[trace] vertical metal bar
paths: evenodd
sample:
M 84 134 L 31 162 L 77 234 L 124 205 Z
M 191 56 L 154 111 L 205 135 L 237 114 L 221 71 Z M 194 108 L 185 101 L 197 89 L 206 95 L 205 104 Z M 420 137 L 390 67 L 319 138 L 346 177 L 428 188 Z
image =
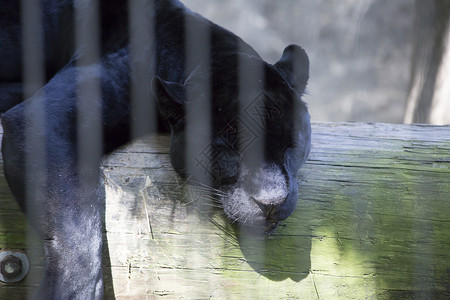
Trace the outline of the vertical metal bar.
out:
M 263 166 L 265 149 L 265 124 L 264 120 L 265 116 L 264 87 L 264 67 L 263 62 L 259 59 L 250 57 L 246 55 L 240 55 L 238 63 L 239 73 L 239 140 L 240 150 L 243 159 L 241 166 L 247 167 L 249 172 L 253 172 Z M 245 53 L 245 49 L 239 52 Z M 240 44 L 240 49 L 244 46 Z
M 262 60 L 244 55 L 240 55 L 238 63 L 239 81 L 239 122 L 238 126 L 239 142 L 241 156 L 240 175 L 257 172 L 259 168 L 263 168 L 265 152 L 265 130 L 264 115 L 265 117 L 264 86 L 265 82 L 264 75 L 264 66 Z M 242 230 L 238 237 L 241 248 L 252 248 L 259 252 L 254 255 L 262 260 L 265 256 L 265 245 L 263 236 L 264 234 L 263 230 Z M 238 53 L 246 53 L 245 46 L 240 43 Z M 259 265 L 264 265 L 265 261 L 258 261 Z
M 130 77 L 131 81 L 130 88 L 132 111 L 132 122 L 131 127 L 132 137 L 136 138 L 149 133 L 157 131 L 158 117 L 155 101 L 152 101 L 151 86 L 151 81 L 155 73 L 154 55 L 155 51 L 154 8 L 154 0 L 144 0 L 140 1 L 132 0 L 129 3 L 129 20 L 130 52 L 131 56 L 130 65 Z
M 42 170 L 45 170 L 45 140 L 43 136 L 45 133 L 45 108 L 36 101 L 25 103 L 25 127 L 24 142 L 26 149 L 32 149 L 25 158 L 25 199 L 29 217 L 34 219 L 42 215 L 42 207 L 35 203 L 35 199 L 43 199 L 46 195 L 46 176 L 42 174 Z M 41 0 L 21 0 L 22 42 L 23 82 L 24 94 L 24 98 L 27 99 L 31 97 L 43 86 L 45 81 L 43 31 L 42 16 L 40 4 Z M 30 239 L 36 233 L 28 229 L 27 232 L 27 241 L 28 255 L 31 261 L 37 261 L 41 253 L 36 250 Z M 28 278 L 32 281 L 41 281 L 37 278 Z M 32 276 L 32 271 L 28 276 Z M 31 293 L 28 298 L 32 297 Z
M 77 127 L 78 161 L 78 170 L 81 187 L 86 187 L 97 183 L 99 178 L 99 173 L 98 162 L 102 155 L 102 112 L 101 89 L 100 74 L 101 70 L 100 61 L 100 41 L 99 2 L 95 0 L 91 1 L 75 1 L 75 44 L 78 52 L 77 69 Z
M 41 1 L 37 0 L 21 0 L 21 15 L 23 43 L 23 70 L 24 98 L 27 99 L 34 95 L 34 93 L 44 85 L 45 76 L 44 63 L 44 58 L 43 29 L 41 9 L 40 5 Z
M 83 245 L 76 245 L 76 255 L 88 257 L 92 269 L 101 268 L 101 263 L 97 262 L 91 258 L 102 254 L 101 229 L 101 220 L 95 219 L 103 217 L 98 209 L 100 204 L 95 202 L 100 200 L 97 192 L 100 179 L 100 172 L 99 163 L 103 153 L 103 106 L 101 84 L 102 67 L 101 62 L 101 37 L 100 0 L 79 0 L 74 2 L 74 18 L 76 62 L 76 128 L 77 167 L 78 181 L 77 185 L 78 195 L 73 195 L 78 203 L 80 215 L 88 212 L 90 222 L 84 219 L 84 224 L 78 225 L 93 231 L 87 234 L 85 241 L 90 243 L 89 251 Z M 98 289 L 104 289 L 97 284 L 95 293 L 102 293 Z M 77 241 L 75 237 L 70 237 L 73 241 Z M 74 230 L 80 231 L 80 228 Z
M 212 181 L 210 169 L 211 162 L 209 156 L 203 154 L 210 153 L 211 143 L 211 105 L 212 100 L 211 96 L 210 51 L 210 33 L 208 24 L 200 21 L 187 15 L 185 21 L 185 76 L 187 77 L 186 92 L 186 101 L 185 105 L 186 113 L 186 125 L 185 129 L 186 135 L 186 155 L 185 159 L 187 172 L 192 175 L 194 179 L 200 182 L 204 185 L 210 186 Z
M 186 13 L 185 24 L 185 75 L 187 81 L 185 85 L 186 90 L 185 113 L 186 111 L 185 128 L 185 156 L 186 168 L 192 179 L 199 182 L 204 186 L 211 186 L 211 163 L 209 154 L 211 149 L 211 86 L 210 63 L 210 35 L 209 26 Z M 203 214 L 208 214 L 211 208 L 209 190 L 203 189 L 200 199 L 193 199 L 196 210 Z M 207 264 L 204 257 L 199 252 L 194 250 L 189 255 L 189 262 L 195 268 Z

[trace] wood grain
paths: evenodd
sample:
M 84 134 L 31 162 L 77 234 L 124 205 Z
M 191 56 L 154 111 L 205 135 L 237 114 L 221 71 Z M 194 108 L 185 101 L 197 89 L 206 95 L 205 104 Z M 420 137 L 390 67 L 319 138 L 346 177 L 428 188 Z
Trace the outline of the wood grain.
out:
M 150 137 L 120 149 L 104 159 L 102 166 L 105 196 L 105 269 L 107 298 L 128 299 L 190 298 L 201 299 L 350 299 L 450 298 L 450 126 L 438 126 L 349 123 L 313 123 L 313 147 L 309 160 L 299 174 L 300 187 L 299 202 L 295 213 L 281 225 L 276 234 L 268 238 L 253 237 L 230 226 L 219 209 L 209 202 L 202 189 L 188 186 L 174 173 L 168 161 L 168 136 Z M 0 284 L 0 299 L 23 299 L 38 283 L 43 261 L 38 239 L 28 227 L 10 195 L 2 174 L 0 174 L 0 248 L 24 249 L 31 257 L 32 271 L 22 283 L 14 285 Z

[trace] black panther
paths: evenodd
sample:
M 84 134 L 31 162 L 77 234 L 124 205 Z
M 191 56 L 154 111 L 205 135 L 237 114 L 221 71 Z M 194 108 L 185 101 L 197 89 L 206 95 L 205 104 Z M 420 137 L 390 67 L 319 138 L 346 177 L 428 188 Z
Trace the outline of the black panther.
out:
M 147 131 L 132 134 L 136 116 L 133 112 L 132 87 L 136 77 L 129 75 L 137 68 L 150 75 L 143 84 L 145 101 L 156 104 L 161 127 L 168 123 L 171 135 L 170 156 L 174 169 L 183 177 L 199 184 L 211 187 L 231 222 L 243 227 L 259 228 L 269 233 L 293 212 L 297 201 L 297 172 L 309 155 L 311 130 L 308 110 L 302 99 L 309 76 L 309 61 L 304 49 L 295 45 L 287 46 L 279 61 L 272 65 L 266 62 L 247 44 L 234 34 L 216 25 L 188 9 L 177 0 L 153 0 L 142 6 L 151 18 L 137 25 L 140 32 L 148 33 L 148 42 L 139 56 L 133 51 L 130 35 L 130 24 L 137 21 L 129 17 L 129 2 L 121 0 L 40 0 L 42 27 L 35 30 L 43 38 L 35 45 L 24 46 L 24 20 L 29 17 L 17 0 L 2 0 L 0 19 L 0 109 L 4 131 L 2 150 L 5 174 L 13 195 L 43 237 L 46 259 L 45 277 L 37 293 L 37 299 L 101 299 L 104 292 L 101 268 L 102 231 L 101 218 L 101 202 L 97 193 L 99 182 L 98 170 L 101 157 Z M 98 48 L 93 48 L 87 32 L 76 30 L 77 18 L 95 8 L 98 12 Z M 30 54 L 40 53 L 43 63 L 43 83 L 34 88 L 25 82 L 30 71 L 23 66 Z M 83 139 L 91 130 L 94 138 Z M 102 146 L 89 148 L 91 143 Z

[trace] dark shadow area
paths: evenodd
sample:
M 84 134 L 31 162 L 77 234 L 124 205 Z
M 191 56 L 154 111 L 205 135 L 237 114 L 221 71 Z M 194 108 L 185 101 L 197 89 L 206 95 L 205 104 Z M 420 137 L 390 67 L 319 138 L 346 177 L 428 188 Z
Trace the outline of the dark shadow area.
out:
M 102 262 L 102 266 L 104 286 L 104 299 L 115 299 L 114 290 L 113 280 L 112 276 L 110 255 L 108 241 L 106 231 L 105 211 L 106 207 L 105 202 L 106 197 L 105 192 L 104 180 L 101 176 L 98 196 L 101 201 L 102 205 L 101 210 L 102 208 L 101 216 L 102 214 L 102 226 L 103 230 L 102 231 L 103 247 Z
M 238 240 L 240 248 L 247 262 L 256 272 L 270 280 L 275 281 L 282 281 L 289 278 L 295 282 L 299 282 L 308 276 L 311 266 L 310 254 L 311 250 L 311 235 L 299 233 L 294 234 L 284 233 L 286 231 L 290 231 L 289 228 L 281 228 L 273 236 L 265 237 L 260 237 L 254 236 L 242 231 L 236 232 L 236 236 Z
M 308 220 L 308 211 L 303 208 L 300 202 L 294 214 L 280 224 L 275 232 L 268 236 L 260 236 L 244 229 L 235 229 L 234 232 L 240 248 L 247 262 L 256 272 L 270 280 L 275 281 L 282 281 L 289 278 L 295 282 L 299 282 L 307 277 L 310 271 L 311 265 L 311 250 L 312 240 L 311 231 Z

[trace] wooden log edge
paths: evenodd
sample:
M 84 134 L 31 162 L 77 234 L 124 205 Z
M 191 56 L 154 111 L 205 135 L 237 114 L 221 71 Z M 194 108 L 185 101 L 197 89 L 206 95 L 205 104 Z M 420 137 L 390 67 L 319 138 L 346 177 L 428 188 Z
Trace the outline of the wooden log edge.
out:
M 236 232 L 219 212 L 197 204 L 202 192 L 186 186 L 172 170 L 168 157 L 168 136 L 155 136 L 136 141 L 105 158 L 101 167 L 105 198 L 105 243 L 104 268 L 106 280 L 106 298 L 129 299 L 165 298 L 270 299 L 350 299 L 450 298 L 450 126 L 349 123 L 313 123 L 313 151 L 299 175 L 300 189 L 298 206 L 293 216 L 286 220 L 274 235 L 264 240 Z M 0 299 L 27 299 L 39 282 L 43 266 L 43 253 L 39 240 L 18 209 L 9 192 L 2 172 L 0 172 L 0 251 L 7 249 L 23 249 L 30 257 L 31 269 L 26 279 L 17 284 L 0 283 Z

